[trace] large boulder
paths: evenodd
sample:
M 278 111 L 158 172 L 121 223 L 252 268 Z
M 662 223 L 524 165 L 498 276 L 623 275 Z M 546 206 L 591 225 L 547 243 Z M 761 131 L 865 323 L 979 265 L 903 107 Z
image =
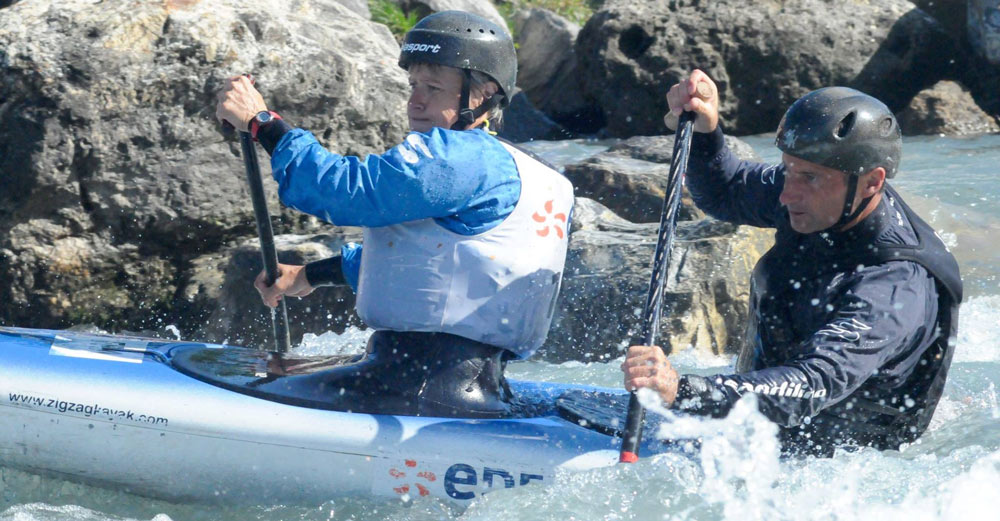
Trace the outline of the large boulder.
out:
M 419 19 L 430 14 L 443 11 L 454 10 L 470 12 L 492 21 L 509 32 L 506 21 L 490 0 L 394 0 L 408 13 L 416 13 Z
M 619 356 L 630 341 L 637 341 L 649 282 L 653 254 L 674 141 L 673 135 L 630 138 L 595 156 L 565 167 L 566 174 L 574 183 L 578 198 L 574 209 L 570 245 L 562 290 L 552 330 L 543 352 L 549 360 L 593 360 Z M 773 233 L 755 228 L 737 226 L 706 217 L 685 194 L 679 211 L 674 246 L 669 263 L 661 325 L 663 344 L 679 348 L 689 346 L 716 354 L 737 352 L 741 345 L 748 312 L 749 280 L 753 265 L 773 242 Z M 727 135 L 727 144 L 739 159 L 760 161 L 750 145 Z
M 504 111 L 503 121 L 497 134 L 502 138 L 517 143 L 539 140 L 555 140 L 573 138 L 572 134 L 551 119 L 544 113 L 535 108 L 523 91 L 518 91 L 512 98 L 509 105 Z
M 85 0 L 48 1 L 20 2 L 4 9 L 0 18 L 0 93 L 6 123 L 0 127 L 0 166 L 4 187 L 0 194 L 0 274 L 7 282 L 0 290 L 0 321 L 37 326 L 59 326 L 85 319 L 105 326 L 127 326 L 116 321 L 181 304 L 175 288 L 184 287 L 184 270 L 191 259 L 253 232 L 253 218 L 236 141 L 226 141 L 214 116 L 215 93 L 226 77 L 252 71 L 270 106 L 292 123 L 314 131 L 323 143 L 342 153 L 383 151 L 405 135 L 404 113 L 407 87 L 404 73 L 394 64 L 399 48 L 386 27 L 362 19 L 333 0 L 299 1 L 292 9 L 284 2 L 263 1 L 238 4 L 202 1 L 120 2 L 99 6 Z M 272 205 L 279 230 L 314 230 L 315 222 Z M 140 288 L 128 299 L 112 296 L 84 300 L 82 288 Z M 81 267 L 67 272 L 60 271 L 67 250 L 71 252 Z M 109 262 L 111 248 L 120 253 L 121 263 Z M 276 202 L 271 181 L 265 182 L 270 202 Z M 44 247 L 61 240 L 69 249 Z M 69 306 L 51 306 L 52 299 L 68 301 Z
M 963 47 L 965 51 L 962 56 L 961 74 L 958 80 L 961 84 L 969 89 L 978 106 L 986 112 L 996 118 L 1000 118 L 1000 72 L 1000 67 L 990 63 L 988 59 L 976 52 L 967 41 Z
M 6 282 L 0 292 L 4 304 L 0 306 L 0 323 L 18 323 L 25 326 L 62 326 L 83 322 L 102 324 L 128 324 L 131 329 L 155 329 L 157 319 L 170 309 L 170 304 L 176 291 L 176 259 L 166 255 L 150 255 L 134 243 L 117 243 L 105 235 L 83 234 L 72 224 L 63 225 L 47 219 L 33 219 L 9 229 L 0 249 L 0 269 Z
M 622 137 L 665 133 L 662 117 L 667 108 L 665 92 L 694 68 L 705 70 L 719 85 L 722 115 L 729 130 L 738 135 L 774 131 L 788 105 L 808 91 L 828 85 L 849 85 L 878 97 L 895 110 L 901 110 L 916 93 L 943 78 L 956 54 L 955 45 L 941 24 L 905 0 L 868 1 L 864 0 L 797 0 L 751 3 L 740 0 L 718 0 L 710 2 L 678 2 L 666 0 L 609 3 L 590 19 L 577 37 L 576 51 L 584 93 L 602 108 L 610 135 Z
M 947 1 L 935 0 L 912 0 L 915 5 L 939 21 L 942 25 L 955 39 L 960 40 L 965 37 L 967 22 L 967 8 L 968 0 Z
M 997 120 L 978 107 L 967 89 L 953 81 L 941 81 L 931 88 L 921 92 L 912 100 L 907 108 L 898 114 L 899 123 L 905 135 L 945 134 L 954 135 L 1000 132 Z
M 540 8 L 518 10 L 514 18 L 515 30 L 518 46 L 518 84 L 534 105 L 560 123 L 582 132 L 593 132 L 600 128 L 587 121 L 595 110 L 591 103 L 583 95 L 579 83 L 574 44 L 581 27 L 554 13 Z
M 637 224 L 624 220 L 596 201 L 577 197 L 567 263 L 552 329 L 540 355 L 550 361 L 607 359 L 620 356 L 630 343 L 638 341 L 643 307 L 646 299 L 658 227 L 655 223 Z M 692 346 L 701 351 L 719 354 L 737 352 L 742 343 L 748 309 L 749 275 L 755 262 L 771 244 L 773 234 L 755 228 L 741 227 L 707 218 L 701 220 L 679 222 L 666 276 L 660 343 L 677 349 Z
M 186 284 L 180 290 L 183 301 L 177 312 L 183 323 L 197 326 L 196 330 L 182 331 L 189 335 L 196 335 L 208 341 L 262 347 L 271 345 L 273 338 L 270 310 L 262 302 L 252 282 L 263 269 L 258 240 L 239 240 L 216 252 L 193 259 L 185 275 Z M 303 299 L 285 298 L 289 321 L 289 330 L 293 344 L 299 343 L 304 333 L 341 332 L 348 326 L 362 324 L 354 312 L 354 292 L 347 284 L 319 287 L 313 293 Z M 341 246 L 350 241 L 361 242 L 361 231 L 355 228 L 339 228 L 316 235 L 278 235 L 275 239 L 279 262 L 298 265 L 339 255 Z
M 669 172 L 674 141 L 674 136 L 637 136 L 616 144 L 606 151 L 565 167 L 565 174 L 573 183 L 577 196 L 596 200 L 627 220 L 638 223 L 659 222 Z M 748 144 L 734 137 L 726 136 L 727 144 L 740 159 L 756 161 L 760 159 Z M 705 216 L 693 203 L 685 192 L 678 218 L 682 220 L 697 220 Z
M 336 0 L 339 4 L 358 15 L 362 18 L 367 19 L 371 19 L 371 12 L 367 0 Z
M 517 82 L 536 106 L 545 109 L 556 93 L 551 91 L 556 82 L 572 71 L 576 61 L 573 46 L 580 27 L 553 12 L 539 8 L 519 10 L 514 16 L 515 31 L 518 47 L 518 75 Z
M 968 0 L 968 30 L 968 39 L 976 53 L 995 66 L 1000 66 L 1000 3 L 995 0 Z
M 994 117 L 1000 117 L 1000 65 L 1000 5 L 994 0 L 970 0 L 968 4 L 969 11 L 968 21 L 969 25 L 968 38 L 964 44 L 960 72 L 960 82 L 969 88 L 978 105 Z

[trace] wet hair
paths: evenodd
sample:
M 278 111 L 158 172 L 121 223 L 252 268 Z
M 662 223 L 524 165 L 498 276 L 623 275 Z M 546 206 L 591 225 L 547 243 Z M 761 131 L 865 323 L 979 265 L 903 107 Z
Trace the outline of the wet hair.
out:
M 499 84 L 488 75 L 478 71 L 471 71 L 472 81 L 471 89 L 483 92 L 486 86 L 491 83 L 496 86 L 497 95 L 503 95 Z M 490 121 L 491 127 L 498 127 L 502 124 L 503 114 L 503 107 L 499 104 L 491 108 L 487 113 L 487 119 Z

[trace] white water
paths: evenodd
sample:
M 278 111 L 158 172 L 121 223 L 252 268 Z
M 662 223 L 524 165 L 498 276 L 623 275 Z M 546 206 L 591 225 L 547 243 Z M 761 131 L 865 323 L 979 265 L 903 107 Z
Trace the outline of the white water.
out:
M 706 440 L 699 459 L 666 454 L 637 464 L 558 476 L 553 486 L 501 490 L 487 494 L 463 512 L 435 500 L 408 504 L 360 499 L 340 500 L 315 507 L 272 505 L 232 508 L 217 506 L 172 504 L 0 468 L 0 520 L 88 521 L 221 519 L 232 520 L 439 519 L 490 520 L 600 520 L 865 521 L 974 521 L 1000 520 L 1000 350 L 997 346 L 1000 324 L 1000 250 L 1000 179 L 995 178 L 996 159 L 1000 157 L 1000 135 L 968 139 L 926 138 L 907 140 L 898 188 L 950 242 L 962 266 L 968 298 L 962 308 L 959 343 L 946 390 L 927 434 L 903 451 L 839 453 L 831 459 L 778 460 L 773 427 L 746 401 L 726 420 L 675 423 L 664 435 L 672 437 L 700 435 Z M 601 363 L 514 363 L 509 370 L 511 377 L 604 385 L 620 385 L 619 359 Z M 301 354 L 338 354 L 360 352 L 369 332 L 353 329 L 341 335 L 327 333 L 307 337 L 297 351 Z M 671 357 L 681 371 L 708 374 L 730 370 L 733 357 L 716 357 L 685 350 Z M 599 150 L 600 144 L 535 144 L 534 149 L 561 163 Z M 764 137 L 749 141 L 769 160 L 777 157 Z

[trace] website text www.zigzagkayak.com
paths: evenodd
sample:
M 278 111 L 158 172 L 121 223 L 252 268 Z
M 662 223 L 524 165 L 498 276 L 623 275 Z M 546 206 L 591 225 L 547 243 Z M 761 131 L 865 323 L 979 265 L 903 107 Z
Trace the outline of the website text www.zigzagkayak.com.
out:
M 9 401 L 14 404 L 35 408 L 39 407 L 52 409 L 61 413 L 77 413 L 82 414 L 86 417 L 95 417 L 101 419 L 105 418 L 111 421 L 119 421 L 124 420 L 139 423 L 161 426 L 167 426 L 170 421 L 166 418 L 134 413 L 130 410 L 124 410 L 102 407 L 98 404 L 84 404 L 49 398 L 13 393 L 9 393 Z

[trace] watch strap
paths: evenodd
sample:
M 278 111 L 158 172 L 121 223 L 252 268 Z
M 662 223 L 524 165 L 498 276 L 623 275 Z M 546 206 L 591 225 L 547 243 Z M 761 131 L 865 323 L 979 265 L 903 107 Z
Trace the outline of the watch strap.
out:
M 266 126 L 275 121 L 282 119 L 278 113 L 271 111 L 262 111 L 254 116 L 251 121 L 250 126 L 250 133 L 253 139 L 256 141 L 258 132 L 262 126 Z M 268 114 L 271 116 L 270 120 L 263 124 L 261 124 L 259 120 L 261 114 Z

